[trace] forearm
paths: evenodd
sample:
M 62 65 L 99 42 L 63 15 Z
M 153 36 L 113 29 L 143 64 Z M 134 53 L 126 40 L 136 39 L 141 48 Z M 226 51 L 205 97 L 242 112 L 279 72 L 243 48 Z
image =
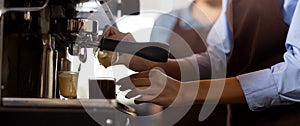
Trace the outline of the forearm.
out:
M 166 74 L 175 79 L 179 80 L 181 75 L 180 72 L 180 68 L 178 63 L 177 60 L 173 59 L 167 59 L 169 60 L 165 63 L 154 63 L 154 67 L 159 67 L 163 69 Z
M 199 85 L 198 94 L 195 101 L 196 104 L 203 104 L 205 100 L 206 101 L 213 103 L 217 100 L 218 101 L 219 100 L 218 104 L 244 104 L 246 103 L 245 96 L 241 87 L 238 81 L 235 77 L 233 77 L 231 78 L 222 79 L 204 80 L 198 81 L 198 87 Z M 214 95 L 209 96 L 207 95 L 210 89 L 213 94 Z M 220 94 L 220 98 L 217 94 L 216 96 L 218 90 L 220 90 L 223 92 Z M 186 82 L 186 84 L 190 83 L 194 83 L 192 82 Z M 224 87 L 222 91 L 222 89 L 219 89 L 223 87 Z
M 192 65 L 191 64 L 188 60 L 184 59 L 167 59 L 169 60 L 165 63 L 155 63 L 154 67 L 159 67 L 163 69 L 167 75 L 177 80 L 183 81 L 192 80 L 199 80 L 199 73 L 196 72 L 197 69 Z

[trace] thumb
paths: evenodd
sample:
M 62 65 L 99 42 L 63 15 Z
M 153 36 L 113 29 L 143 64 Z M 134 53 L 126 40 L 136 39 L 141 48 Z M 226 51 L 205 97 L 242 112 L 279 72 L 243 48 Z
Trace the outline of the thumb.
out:
M 106 25 L 103 31 L 103 36 L 106 37 L 107 37 L 120 33 L 118 29 L 113 26 L 107 25 Z

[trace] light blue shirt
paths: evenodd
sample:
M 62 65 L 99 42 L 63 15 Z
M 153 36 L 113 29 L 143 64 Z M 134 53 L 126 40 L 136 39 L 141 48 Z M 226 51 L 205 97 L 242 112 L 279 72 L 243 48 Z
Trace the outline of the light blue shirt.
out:
M 271 68 L 267 68 L 262 70 L 237 76 L 246 97 L 247 102 L 250 109 L 254 111 L 259 111 L 273 106 L 291 104 L 295 102 L 300 102 L 300 2 L 297 0 L 279 0 L 284 3 L 282 13 L 283 18 L 289 29 L 285 45 L 287 50 L 283 56 L 285 61 L 273 65 Z M 223 9 L 222 13 L 217 21 L 213 27 L 213 28 L 218 30 L 211 30 L 207 39 L 207 41 L 209 44 L 208 51 L 213 51 L 222 49 L 215 45 L 222 43 L 224 46 L 224 51 L 227 57 L 230 53 L 230 50 L 232 46 L 232 41 L 231 34 L 226 17 L 226 6 L 227 0 L 223 0 Z
M 209 25 L 205 25 L 203 24 L 199 21 L 192 15 L 191 8 L 192 5 L 189 5 L 189 6 L 174 10 L 169 13 L 163 14 L 158 17 L 154 24 L 151 34 L 150 41 L 157 42 L 168 42 L 171 32 L 173 32 L 173 29 L 179 17 L 179 23 L 180 28 L 187 30 L 194 29 L 198 31 L 204 38 L 202 39 L 206 39 L 206 37 L 211 26 Z

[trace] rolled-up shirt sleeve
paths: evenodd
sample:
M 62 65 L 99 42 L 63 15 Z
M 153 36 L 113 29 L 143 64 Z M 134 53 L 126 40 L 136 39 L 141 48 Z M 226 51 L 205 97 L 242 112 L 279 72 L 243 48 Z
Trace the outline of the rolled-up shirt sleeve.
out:
M 240 82 L 242 88 L 246 97 L 246 99 L 250 109 L 254 111 L 259 111 L 273 106 L 291 104 L 295 102 L 300 102 L 300 22 L 300 2 L 298 2 L 294 15 L 291 22 L 286 42 L 286 47 L 287 51 L 284 55 L 284 62 L 279 63 L 274 65 L 269 69 L 262 70 L 246 74 L 241 75 L 237 77 Z
M 278 90 L 278 85 L 275 80 L 273 75 L 271 69 L 264 69 L 266 70 L 262 70 L 237 76 L 237 77 L 240 82 L 242 88 L 245 95 L 246 100 L 250 110 L 255 111 L 260 111 L 267 108 L 271 106 L 280 105 L 284 104 L 281 102 Z

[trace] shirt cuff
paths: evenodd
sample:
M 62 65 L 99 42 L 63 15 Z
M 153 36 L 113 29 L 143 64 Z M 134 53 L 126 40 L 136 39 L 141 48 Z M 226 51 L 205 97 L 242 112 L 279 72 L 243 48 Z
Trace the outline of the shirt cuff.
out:
M 277 105 L 280 103 L 277 86 L 275 82 L 274 78 L 270 69 L 264 69 L 266 70 L 262 70 L 237 76 L 237 78 L 239 81 L 246 98 L 246 100 L 251 111 L 260 111 L 269 107 L 272 105 Z

